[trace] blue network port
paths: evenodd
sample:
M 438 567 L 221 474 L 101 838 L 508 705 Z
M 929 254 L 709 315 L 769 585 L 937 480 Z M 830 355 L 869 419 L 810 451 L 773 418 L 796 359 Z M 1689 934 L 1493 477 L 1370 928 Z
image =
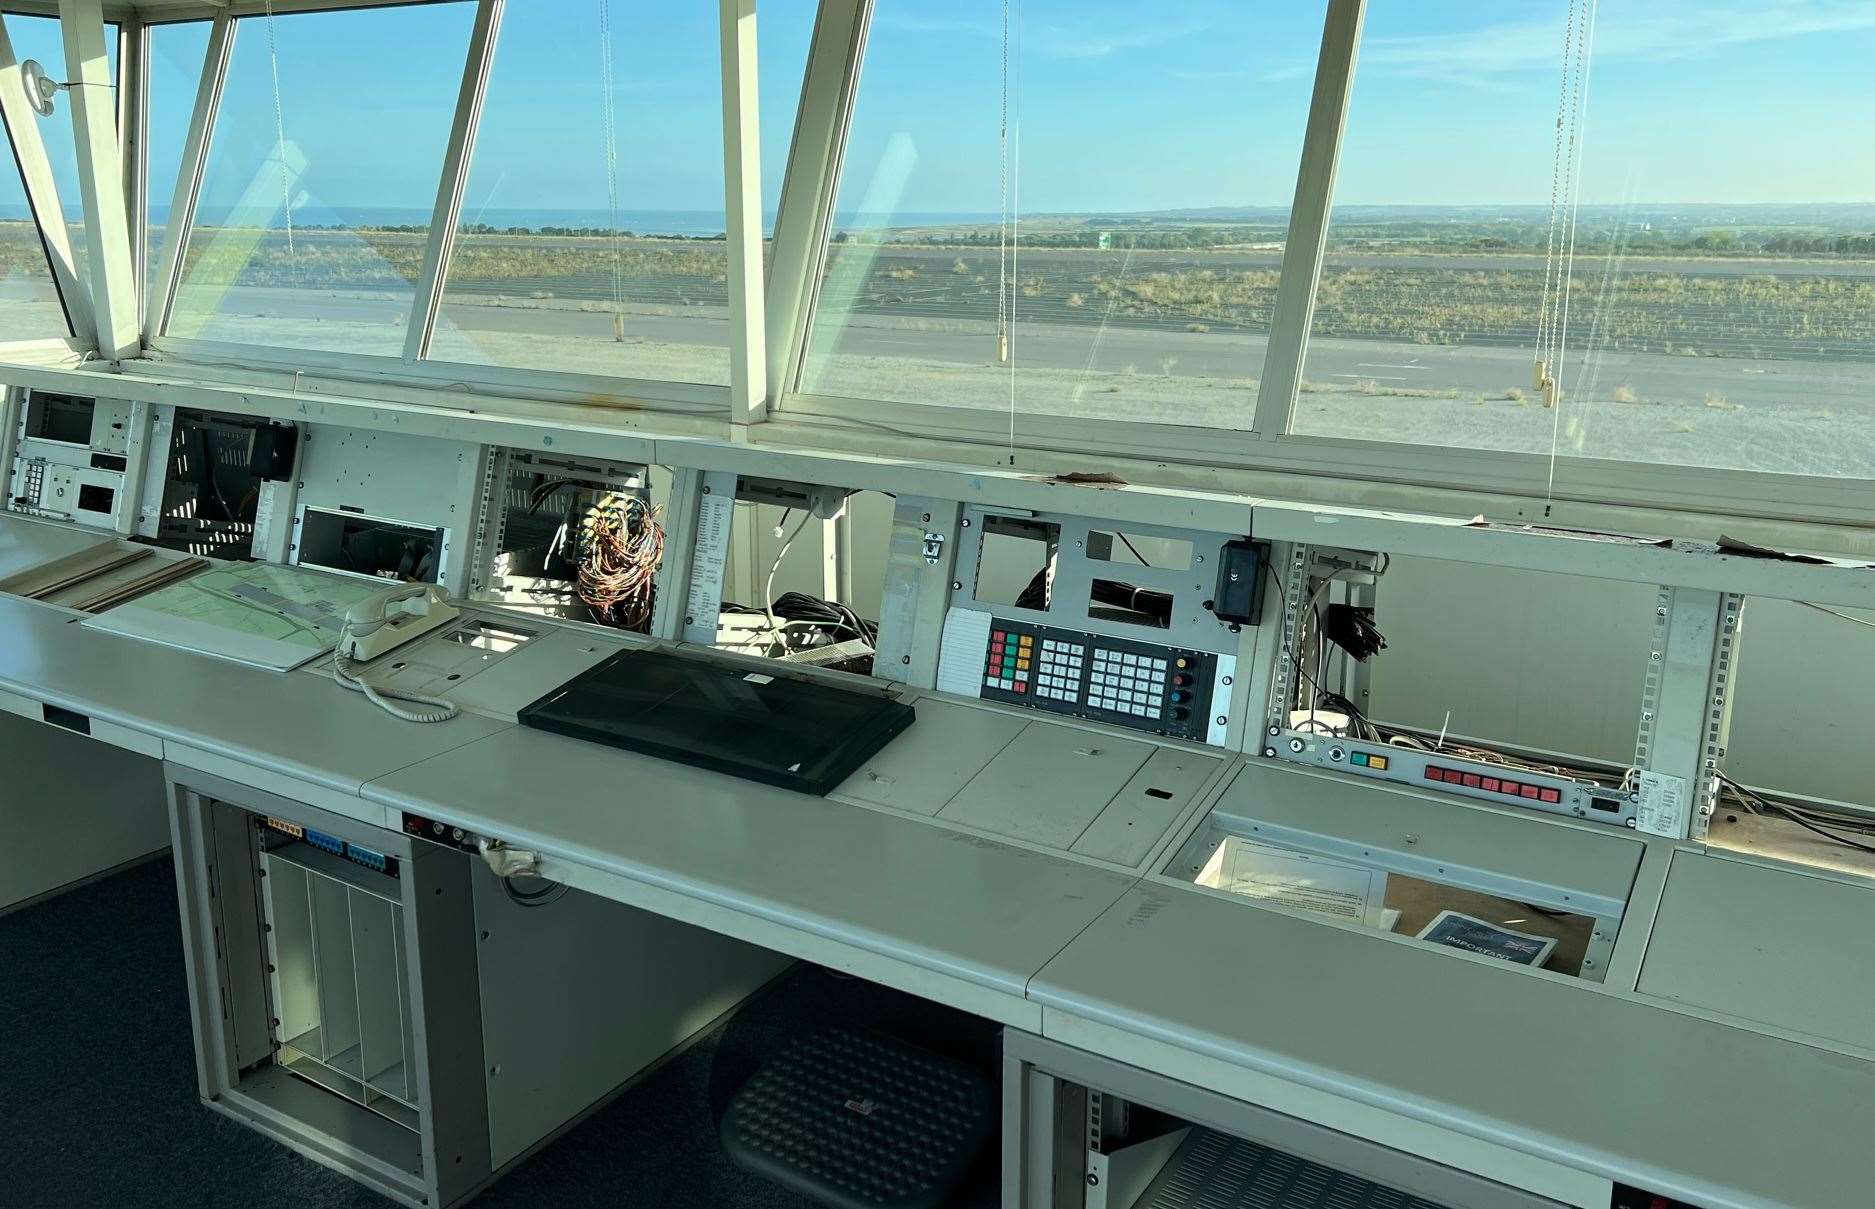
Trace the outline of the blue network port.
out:
M 388 864 L 387 856 L 349 843 L 345 847 L 345 854 L 353 861 L 361 865 L 379 872 L 386 872 Z
M 309 843 L 320 849 L 336 855 L 344 856 L 347 845 L 342 839 L 307 827 L 304 834 L 304 839 Z

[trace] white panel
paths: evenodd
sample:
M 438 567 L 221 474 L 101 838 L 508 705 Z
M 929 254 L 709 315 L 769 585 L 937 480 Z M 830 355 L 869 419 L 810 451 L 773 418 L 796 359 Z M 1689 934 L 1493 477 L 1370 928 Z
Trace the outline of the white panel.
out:
M 1185 811 L 1222 763 L 1221 759 L 1178 748 L 1158 748 L 1134 777 L 1071 847 L 1074 853 L 1134 868 L 1143 861 Z
M 939 813 L 939 818 L 1064 851 L 1073 845 L 1153 752 L 1153 744 L 1046 722 L 1031 723 Z
M 936 814 L 1028 725 L 1029 720 L 1000 711 L 922 697 L 915 702 L 916 723 L 865 764 L 831 796 L 840 799 L 886 806 L 925 815 Z
M 472 869 L 492 1166 L 501 1167 L 726 1012 L 792 963 L 788 957 L 577 890 L 547 906 L 525 909 L 507 900 L 496 877 L 477 859 Z
M 10 859 L 0 863 L 0 910 L 165 848 L 170 839 L 160 763 L 6 712 L 0 718 L 0 835 Z
M 1875 926 L 1875 885 L 1845 883 L 1807 874 L 1682 851 L 1676 852 L 1641 970 L 1638 992 L 1875 1051 L 1875 967 L 1865 957 Z
M 56 560 L 104 544 L 111 539 L 107 535 L 70 528 L 66 526 L 0 515 L 0 582 Z

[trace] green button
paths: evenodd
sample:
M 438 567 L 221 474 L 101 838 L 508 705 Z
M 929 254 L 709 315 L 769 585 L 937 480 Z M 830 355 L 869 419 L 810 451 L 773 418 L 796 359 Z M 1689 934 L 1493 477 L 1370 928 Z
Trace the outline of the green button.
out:
M 1366 753 L 1356 752 L 1350 755 L 1350 763 L 1355 766 L 1366 766 L 1368 763 L 1368 757 Z

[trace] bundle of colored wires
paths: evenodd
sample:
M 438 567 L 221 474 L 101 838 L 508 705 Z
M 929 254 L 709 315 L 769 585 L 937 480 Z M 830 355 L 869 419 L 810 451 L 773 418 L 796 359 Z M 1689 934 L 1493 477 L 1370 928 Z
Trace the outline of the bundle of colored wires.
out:
M 654 578 L 662 557 L 665 533 L 661 520 L 661 508 L 655 508 L 636 495 L 610 494 L 594 506 L 585 523 L 585 540 L 579 564 L 578 594 L 602 623 L 643 632 L 650 624 L 654 600 Z

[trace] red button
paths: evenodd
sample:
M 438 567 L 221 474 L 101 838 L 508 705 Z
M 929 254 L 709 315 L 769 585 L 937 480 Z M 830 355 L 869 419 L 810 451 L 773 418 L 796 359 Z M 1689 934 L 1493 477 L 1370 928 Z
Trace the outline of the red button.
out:
M 1539 787 L 1534 785 L 1522 785 L 1519 792 L 1523 798 L 1530 799 L 1537 799 L 1539 796 Z
M 1542 788 L 1540 791 L 1540 800 L 1547 803 L 1559 803 L 1560 799 L 1560 791 L 1553 788 Z
M 1500 782 L 1498 778 L 1490 777 L 1483 777 L 1480 787 L 1486 791 L 1497 792 L 1500 790 Z
M 1018 681 L 1015 685 L 1015 691 L 1018 693 L 1026 693 L 1027 683 Z
M 1424 771 L 1425 778 L 1436 781 L 1442 781 L 1443 777 L 1442 770 L 1433 766 L 1427 766 Z
M 1510 795 L 1516 796 L 1521 788 L 1519 784 L 1507 779 L 1500 781 L 1500 792 Z
M 1481 788 L 1481 775 L 1468 773 L 1463 775 L 1463 783 L 1465 787 L 1476 788 Z

